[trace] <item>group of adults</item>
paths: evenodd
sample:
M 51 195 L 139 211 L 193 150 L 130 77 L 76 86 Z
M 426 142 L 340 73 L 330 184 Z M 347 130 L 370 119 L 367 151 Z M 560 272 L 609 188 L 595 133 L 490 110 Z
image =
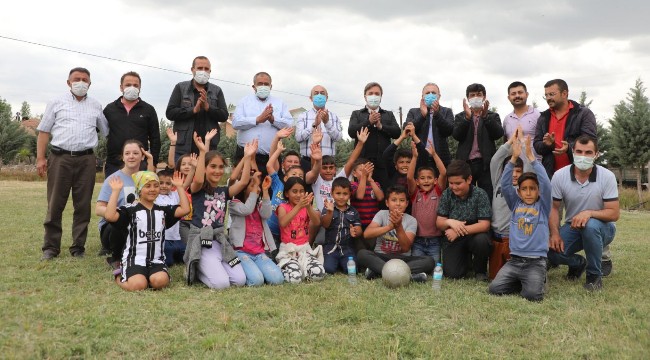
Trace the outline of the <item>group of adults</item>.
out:
M 157 165 L 160 149 L 158 117 L 154 108 L 140 98 L 141 78 L 135 71 L 124 74 L 120 80 L 120 97 L 103 108 L 99 102 L 87 95 L 91 83 L 89 70 L 75 67 L 69 73 L 67 83 L 70 90 L 48 104 L 38 129 L 37 168 L 41 177 L 48 173 L 47 186 L 48 209 L 44 224 L 45 230 L 42 259 L 49 260 L 59 255 L 62 235 L 61 216 L 71 192 L 74 208 L 70 254 L 76 257 L 84 256 L 95 178 L 95 156 L 93 152 L 98 140 L 97 132 L 107 137 L 107 156 L 105 171 L 107 177 L 122 166 L 121 151 L 123 144 L 130 139 L 139 140 L 151 155 L 150 159 Z M 467 87 L 462 111 L 454 115 L 451 109 L 441 105 L 442 92 L 436 83 L 425 83 L 418 106 L 409 110 L 405 123 L 413 123 L 418 136 L 432 145 L 446 166 L 452 160 L 447 140 L 450 135 L 459 142 L 455 157 L 469 163 L 475 184 L 485 190 L 491 200 L 493 191 L 490 175 L 490 161 L 496 150 L 496 141 L 503 137 L 509 138 L 520 125 L 526 135 L 532 136 L 535 153 L 542 162 L 550 178 L 560 169 L 574 162 L 573 147 L 576 138 L 584 134 L 596 139 L 596 122 L 594 114 L 586 107 L 570 99 L 567 83 L 559 78 L 547 82 L 544 87 L 544 96 L 549 108 L 541 113 L 527 102 L 528 92 L 524 82 L 514 82 L 507 88 L 507 96 L 514 109 L 501 122 L 499 114 L 491 111 L 485 86 L 475 83 Z M 220 139 L 219 123 L 227 121 L 229 114 L 222 89 L 209 81 L 212 68 L 208 58 L 199 55 L 191 62 L 192 79 L 178 83 L 173 89 L 166 111 L 167 118 L 173 122 L 173 129 L 177 134 L 175 159 L 186 153 L 198 153 L 192 137 L 194 132 L 204 139 L 206 132 L 214 129 L 219 133 L 211 139 L 210 149 L 216 149 Z M 244 144 L 258 138 L 257 167 L 264 172 L 269 157 L 271 142 L 278 130 L 294 126 L 294 121 L 285 102 L 272 94 L 272 76 L 265 71 L 253 75 L 252 93 L 239 101 L 233 117 L 232 126 L 237 132 L 238 154 L 243 154 Z M 381 107 L 383 90 L 380 84 L 371 81 L 364 89 L 365 107 L 352 113 L 347 134 L 354 139 L 361 128 L 368 128 L 370 134 L 360 155 L 375 164 L 374 179 L 382 185 L 389 171 L 381 160 L 383 152 L 402 133 L 393 113 Z M 311 164 L 310 151 L 311 133 L 319 127 L 323 135 L 321 143 L 323 155 L 336 155 L 336 143 L 342 136 L 342 124 L 338 116 L 327 108 L 328 90 L 320 85 L 315 85 L 308 95 L 313 107 L 300 115 L 295 127 L 295 136 L 300 145 L 301 162 L 307 167 Z M 606 241 L 586 226 L 568 239 L 566 233 L 551 230 L 551 247 L 562 254 L 554 261 L 568 263 L 572 254 L 584 248 L 587 253 L 588 271 L 608 273 L 612 268 Z M 618 207 L 618 199 L 604 199 L 601 191 L 583 191 L 585 197 L 561 199 L 569 212 L 610 224 L 612 217 L 602 216 L 602 209 Z M 573 174 L 573 164 L 571 176 L 561 185 L 569 189 L 602 186 L 594 168 L 586 180 Z M 423 162 L 435 167 L 430 157 L 420 153 Z M 47 143 L 51 145 L 50 155 L 46 158 Z M 603 252 L 603 262 L 596 262 Z M 142 170 L 148 166 L 144 160 Z

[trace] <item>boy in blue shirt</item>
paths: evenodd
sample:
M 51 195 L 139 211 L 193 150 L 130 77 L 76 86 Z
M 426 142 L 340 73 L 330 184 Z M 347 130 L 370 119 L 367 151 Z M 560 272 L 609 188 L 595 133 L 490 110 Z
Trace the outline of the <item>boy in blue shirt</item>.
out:
M 549 228 L 548 223 L 551 206 L 551 183 L 544 168 L 536 159 L 532 151 L 530 135 L 526 139 L 526 156 L 535 171 L 522 174 L 517 181 L 518 190 L 512 184 L 512 174 L 515 164 L 521 153 L 521 141 L 513 140 L 512 147 L 513 152 L 510 162 L 506 165 L 501 180 L 502 193 L 512 213 L 509 232 L 510 259 L 498 272 L 495 279 L 489 286 L 489 293 L 496 295 L 510 294 L 519 292 L 521 296 L 531 301 L 543 301 L 546 279 L 546 259 L 548 250 Z

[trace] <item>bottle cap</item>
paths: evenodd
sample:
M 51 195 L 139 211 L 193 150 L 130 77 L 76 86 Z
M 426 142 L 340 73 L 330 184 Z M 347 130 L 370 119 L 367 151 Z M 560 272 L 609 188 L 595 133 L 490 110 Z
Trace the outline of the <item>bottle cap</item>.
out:
M 354 257 L 350 256 L 349 255 L 348 260 L 353 260 L 353 258 Z

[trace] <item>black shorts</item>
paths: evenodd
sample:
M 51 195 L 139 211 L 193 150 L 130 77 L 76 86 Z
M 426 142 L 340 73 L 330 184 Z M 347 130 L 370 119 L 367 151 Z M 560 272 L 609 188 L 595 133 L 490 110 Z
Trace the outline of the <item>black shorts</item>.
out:
M 122 282 L 126 282 L 131 276 L 138 275 L 144 275 L 148 282 L 151 275 L 158 272 L 163 271 L 169 276 L 168 270 L 165 264 L 152 264 L 148 266 L 134 265 L 130 266 L 125 269 L 126 274 L 123 274 Z

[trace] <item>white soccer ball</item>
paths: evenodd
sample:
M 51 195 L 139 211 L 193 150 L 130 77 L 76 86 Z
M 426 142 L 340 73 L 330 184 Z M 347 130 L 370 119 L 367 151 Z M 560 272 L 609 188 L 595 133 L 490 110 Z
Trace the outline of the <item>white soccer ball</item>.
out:
M 409 267 L 403 260 L 397 259 L 392 259 L 385 263 L 382 269 L 382 279 L 384 284 L 389 288 L 396 288 L 410 284 L 411 275 L 411 271 Z

